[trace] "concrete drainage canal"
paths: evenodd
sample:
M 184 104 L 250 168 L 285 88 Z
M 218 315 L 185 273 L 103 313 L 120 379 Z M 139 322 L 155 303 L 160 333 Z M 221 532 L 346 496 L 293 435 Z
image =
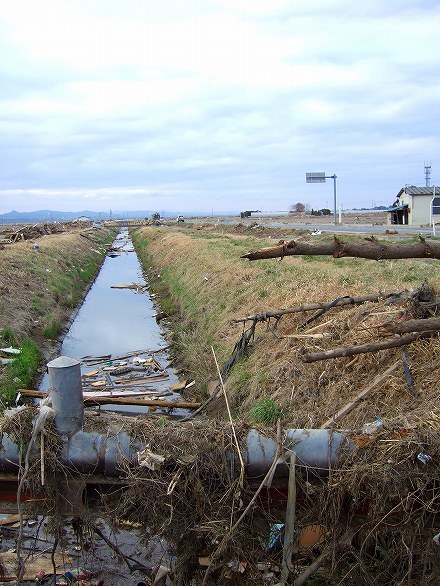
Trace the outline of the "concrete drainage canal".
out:
M 285 430 L 281 443 L 241 424 L 231 425 L 205 419 L 184 419 L 198 405 L 182 397 L 178 391 L 190 387 L 187 380 L 180 382 L 168 362 L 166 334 L 155 321 L 156 310 L 127 232 L 123 231 L 116 239 L 95 282 L 77 314 L 62 345 L 60 356 L 51 361 L 39 391 L 22 393 L 40 400 L 38 405 L 19 407 L 4 414 L 0 470 L 16 478 L 17 497 L 0 519 L 4 544 L 11 550 L 0 553 L 3 576 L 20 583 L 85 584 L 115 585 L 224 583 L 217 580 L 240 578 L 241 583 L 275 583 L 279 575 L 266 564 L 256 563 L 268 554 L 275 527 L 282 527 L 278 513 L 258 513 L 255 485 L 266 488 L 289 475 L 288 456 L 294 454 L 300 465 L 308 468 L 309 479 L 321 476 L 335 466 L 341 449 L 352 449 L 343 435 L 329 430 Z M 3 498 L 10 490 L 11 482 L 3 484 Z

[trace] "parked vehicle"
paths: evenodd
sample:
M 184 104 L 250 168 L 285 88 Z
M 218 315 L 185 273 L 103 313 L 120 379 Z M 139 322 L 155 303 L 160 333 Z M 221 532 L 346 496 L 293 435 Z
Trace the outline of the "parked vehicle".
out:
M 183 216 L 181 215 L 180 214 L 177 218 L 177 222 L 185 222 L 185 220 Z

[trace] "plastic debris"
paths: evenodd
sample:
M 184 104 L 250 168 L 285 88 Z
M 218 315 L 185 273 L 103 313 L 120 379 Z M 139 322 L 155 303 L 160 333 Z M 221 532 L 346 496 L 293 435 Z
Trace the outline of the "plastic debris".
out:
M 21 353 L 21 350 L 10 346 L 11 347 L 4 348 L 0 348 L 0 351 L 10 354 L 17 354 L 17 355 Z
M 370 435 L 375 433 L 379 431 L 383 428 L 384 424 L 382 419 L 378 416 L 377 415 L 374 422 L 371 422 L 364 425 L 362 430 L 364 434 Z
M 284 524 L 280 523 L 276 523 L 270 525 L 269 535 L 266 547 L 267 551 L 271 552 L 281 550 L 284 536 Z
M 237 573 L 241 573 L 241 574 L 245 572 L 247 566 L 247 562 L 239 560 L 231 560 L 227 565 L 230 570 Z
M 149 468 L 151 470 L 155 471 L 160 469 L 165 461 L 165 457 L 159 454 L 155 454 L 146 448 L 143 450 L 137 453 L 138 458 L 138 462 L 140 466 Z
M 21 405 L 16 407 L 5 410 L 3 414 L 6 418 L 14 418 L 18 413 L 27 409 L 29 408 L 25 405 Z
M 429 455 L 422 452 L 421 452 L 417 455 L 417 459 L 426 465 L 427 464 L 432 460 L 432 457 Z
M 433 538 L 433 541 L 438 545 L 440 546 L 440 533 L 436 534 Z

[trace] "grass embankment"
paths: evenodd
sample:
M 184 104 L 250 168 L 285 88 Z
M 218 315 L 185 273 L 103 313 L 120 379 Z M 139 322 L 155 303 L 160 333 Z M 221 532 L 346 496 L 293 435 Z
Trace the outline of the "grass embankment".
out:
M 196 230 L 186 227 L 180 230 L 147 227 L 134 233 L 134 241 L 144 267 L 150 274 L 151 286 L 161 299 L 161 306 L 173 319 L 174 340 L 182 365 L 195 379 L 199 393 L 205 393 L 208 380 L 216 377 L 216 370 L 211 350 L 212 345 L 221 365 L 227 360 L 242 332 L 242 325 L 233 323 L 234 319 L 261 312 L 319 301 L 331 301 L 341 296 L 371 294 L 417 288 L 425 278 L 437 290 L 440 284 L 439 261 L 427 260 L 403 260 L 373 261 L 353 258 L 337 259 L 330 257 L 287 257 L 283 259 L 251 262 L 239 258 L 244 252 L 273 244 L 273 240 Z M 300 358 L 304 350 L 326 349 L 366 341 L 377 333 L 376 323 L 369 314 L 390 310 L 374 303 L 348 309 L 334 309 L 326 316 L 312 325 L 328 321 L 329 325 L 317 337 L 301 338 L 296 328 L 311 314 L 296 314 L 284 317 L 272 332 L 263 324 L 257 326 L 253 352 L 235 365 L 227 381 L 228 392 L 237 416 L 250 420 L 256 412 L 262 420 L 267 411 L 277 414 L 281 408 L 288 426 L 297 427 L 317 427 L 355 394 L 357 389 L 393 360 L 399 349 L 360 356 L 347 370 L 348 359 L 306 364 Z M 359 410 L 351 422 L 356 425 L 378 412 L 388 416 L 393 403 L 393 396 L 406 395 L 404 374 L 400 372 L 390 379 L 390 404 L 373 402 L 369 411 Z M 411 349 L 410 357 L 416 363 L 421 357 Z M 391 312 L 385 319 L 395 319 Z M 266 402 L 267 409 L 260 408 Z
M 105 245 L 113 240 L 116 232 L 112 229 L 104 229 L 97 231 L 74 231 L 42 237 L 35 242 L 40 248 L 33 248 L 34 243 L 30 241 L 21 242 L 9 245 L 0 251 L 0 344 L 21 347 L 22 352 L 15 360 L 0 370 L 0 399 L 4 406 L 13 400 L 17 388 L 28 386 L 33 383 L 41 370 L 43 355 L 49 351 L 53 342 L 61 335 L 72 312 L 80 303 L 85 292 L 97 273 L 104 257 Z

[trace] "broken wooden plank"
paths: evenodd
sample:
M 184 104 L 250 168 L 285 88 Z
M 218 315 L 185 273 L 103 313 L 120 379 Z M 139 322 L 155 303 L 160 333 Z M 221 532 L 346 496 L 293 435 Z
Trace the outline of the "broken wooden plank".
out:
M 400 359 L 386 369 L 384 372 L 379 375 L 362 391 L 351 401 L 343 407 L 331 418 L 326 421 L 321 427 L 323 429 L 331 427 L 335 423 L 337 422 L 350 412 L 363 400 L 374 390 L 374 388 L 388 378 L 397 368 L 400 364 Z
M 145 289 L 149 286 L 148 285 L 144 283 L 145 284 L 139 283 L 140 284 L 134 283 L 130 283 L 132 284 L 121 284 L 111 285 L 110 288 L 115 289 L 129 289 L 136 290 L 136 291 Z
M 28 581 L 35 581 L 36 577 L 39 572 L 44 572 L 44 574 L 53 574 L 54 568 L 51 553 L 40 553 L 32 555 L 27 561 L 24 574 L 21 580 Z M 17 576 L 16 572 L 17 556 L 16 552 L 12 551 L 0 553 L 0 564 L 3 568 L 3 574 L 0 578 L 0 582 L 10 582 L 16 580 Z M 73 558 L 63 553 L 55 553 L 53 555 L 57 573 L 64 574 L 67 568 L 67 564 L 73 564 Z
M 290 455 L 288 487 L 288 493 L 286 511 L 286 516 L 283 547 L 282 570 L 281 574 L 280 585 L 285 586 L 292 568 L 292 551 L 294 538 L 296 507 L 296 454 L 293 450 Z
M 157 399 L 141 399 L 126 397 L 103 397 L 101 398 L 98 397 L 94 398 L 84 398 L 84 405 L 113 404 L 140 406 L 153 406 L 169 408 L 195 409 L 199 408 L 201 404 L 197 402 L 179 401 L 169 401 Z M 20 389 L 18 392 L 23 396 L 35 398 L 45 398 L 47 393 L 40 391 L 24 389 Z

